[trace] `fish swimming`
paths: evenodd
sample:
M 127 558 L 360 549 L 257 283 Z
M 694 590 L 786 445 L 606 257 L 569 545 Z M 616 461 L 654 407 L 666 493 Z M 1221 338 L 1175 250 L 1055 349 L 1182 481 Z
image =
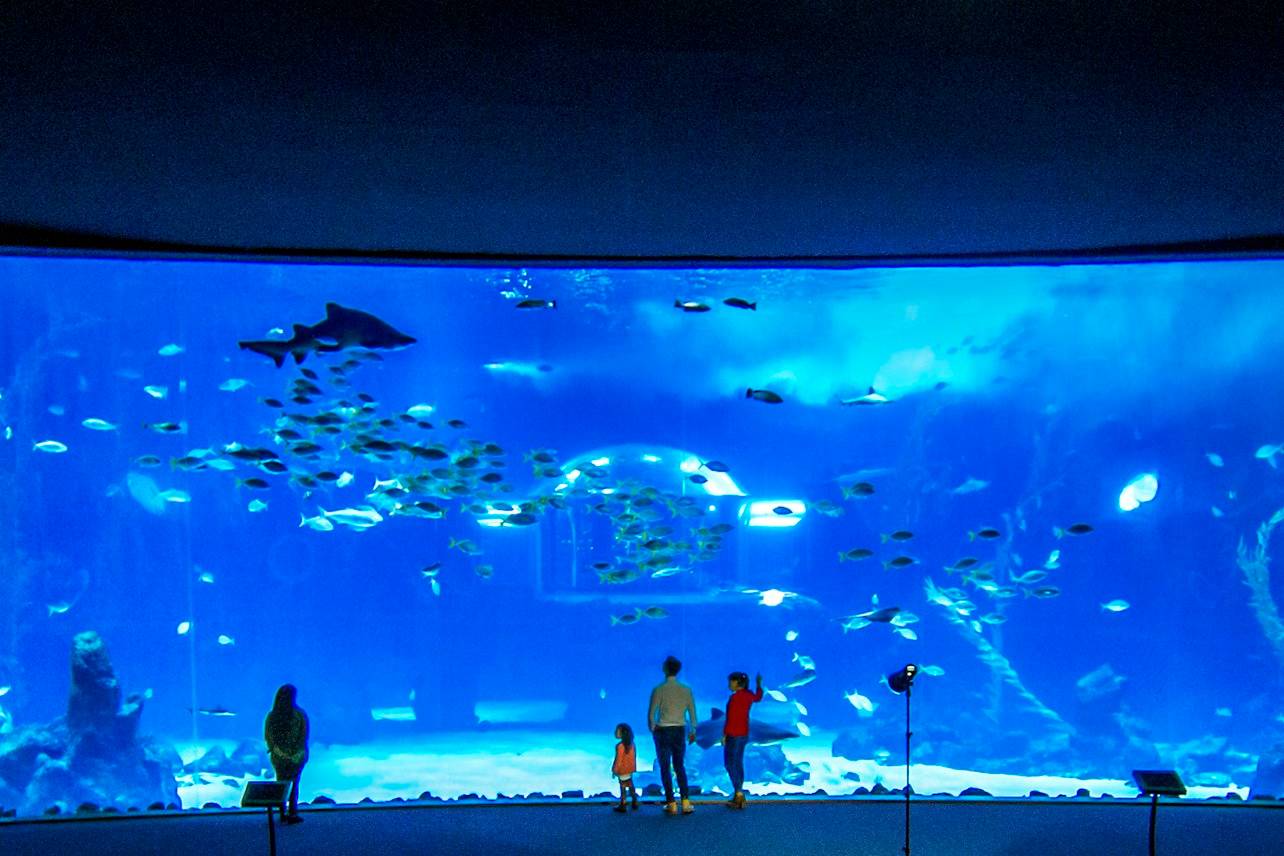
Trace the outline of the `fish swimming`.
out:
M 890 403 L 890 399 L 879 393 L 871 386 L 866 394 L 859 397 L 841 400 L 841 404 L 845 406 L 865 406 L 880 405 Z
M 955 495 L 963 495 L 984 490 L 989 486 L 989 482 L 979 479 L 970 477 L 950 492 Z
M 329 353 L 353 348 L 374 349 L 396 349 L 415 344 L 418 340 L 399 331 L 374 315 L 331 302 L 326 304 L 326 318 L 313 325 L 294 324 L 292 337 L 287 340 L 243 340 L 238 342 L 239 347 L 271 358 L 277 367 L 282 366 L 286 356 L 293 356 L 296 363 L 302 363 L 308 353 Z
M 748 743 L 758 745 L 773 745 L 798 736 L 797 732 L 776 726 L 751 717 Z M 696 729 L 696 743 L 704 749 L 714 746 L 722 736 L 724 725 L 724 712 L 718 708 L 712 708 L 710 718 L 697 724 Z
M 783 402 L 783 398 L 778 394 L 770 390 L 747 388 L 746 390 L 745 397 L 769 404 L 778 404 Z
M 853 706 L 862 717 L 868 717 L 872 715 L 877 706 L 877 704 L 867 697 L 862 695 L 858 691 L 854 690 L 849 692 L 844 693 L 843 697 Z
M 795 688 L 807 685 L 816 679 L 816 675 L 815 670 L 809 670 L 805 669 L 789 681 L 781 685 L 784 688 Z
M 734 308 L 746 309 L 747 310 L 756 311 L 757 304 L 738 297 L 731 297 L 723 300 L 724 305 Z

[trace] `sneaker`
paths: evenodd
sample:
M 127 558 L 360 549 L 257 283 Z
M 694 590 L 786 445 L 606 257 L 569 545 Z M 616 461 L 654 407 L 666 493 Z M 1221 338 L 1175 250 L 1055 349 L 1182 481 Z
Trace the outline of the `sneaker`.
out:
M 664 804 L 664 813 L 671 815 L 676 815 L 678 812 L 678 808 L 676 802 L 670 801 Z
M 612 809 L 617 813 L 626 813 L 627 811 L 626 804 L 622 801 Z
M 745 808 L 746 804 L 746 799 L 743 792 L 737 792 L 733 799 L 734 807 L 741 810 Z
M 635 811 L 639 809 L 639 801 L 637 797 L 633 796 L 631 803 L 631 809 Z
M 288 815 L 283 818 L 282 822 L 287 825 L 294 825 L 303 822 L 304 818 L 296 813 L 291 815 Z
M 693 814 L 695 810 L 690 800 L 688 799 L 682 799 L 682 814 L 687 815 Z

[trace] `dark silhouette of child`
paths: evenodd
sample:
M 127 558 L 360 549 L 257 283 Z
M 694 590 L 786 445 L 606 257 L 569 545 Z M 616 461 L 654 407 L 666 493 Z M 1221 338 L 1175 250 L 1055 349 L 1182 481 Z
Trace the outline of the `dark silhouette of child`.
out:
M 298 812 L 298 796 L 301 773 L 308 759 L 309 722 L 306 713 L 296 705 L 297 688 L 290 684 L 285 684 L 278 689 L 272 709 L 265 719 L 264 734 L 272 764 L 278 781 L 290 781 L 292 785 L 289 796 L 289 812 L 282 806 L 283 822 L 294 823 L 303 821 Z

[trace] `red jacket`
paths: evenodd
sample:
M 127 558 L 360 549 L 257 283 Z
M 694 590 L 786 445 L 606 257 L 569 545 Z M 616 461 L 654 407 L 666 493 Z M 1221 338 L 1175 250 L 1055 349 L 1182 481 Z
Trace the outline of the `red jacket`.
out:
M 755 693 L 745 689 L 741 689 L 732 694 L 727 703 L 726 718 L 723 732 L 724 736 L 749 736 L 749 715 L 750 707 L 753 703 L 761 701 L 763 697 L 763 691 L 760 687 Z

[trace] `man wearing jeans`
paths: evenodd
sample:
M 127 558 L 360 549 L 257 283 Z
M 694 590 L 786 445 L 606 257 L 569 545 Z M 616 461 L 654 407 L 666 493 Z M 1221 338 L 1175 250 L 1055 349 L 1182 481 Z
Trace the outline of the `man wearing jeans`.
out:
M 694 809 L 690 801 L 687 777 L 684 765 L 685 742 L 695 742 L 697 717 L 691 688 L 676 679 L 682 664 L 676 657 L 668 656 L 663 663 L 665 681 L 654 688 L 650 698 L 647 721 L 654 738 L 666 798 L 665 813 L 676 816 L 678 809 L 674 799 L 671 765 L 676 768 L 682 814 L 692 814 Z

